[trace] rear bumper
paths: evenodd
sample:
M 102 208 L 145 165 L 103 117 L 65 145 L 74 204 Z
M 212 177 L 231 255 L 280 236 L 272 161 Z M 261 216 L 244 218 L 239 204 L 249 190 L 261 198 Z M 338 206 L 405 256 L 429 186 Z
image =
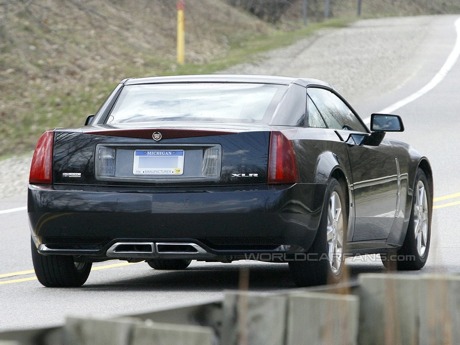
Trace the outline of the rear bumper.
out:
M 125 259 L 146 259 L 162 257 L 174 258 L 213 259 L 230 256 L 235 258 L 250 253 L 278 252 L 290 247 L 294 251 L 309 250 L 318 228 L 326 185 L 308 184 L 296 184 L 289 186 L 243 186 L 227 188 L 215 187 L 181 190 L 176 189 L 138 190 L 99 190 L 58 189 L 34 185 L 28 187 L 28 211 L 32 234 L 40 253 L 45 254 L 85 256 L 97 260 L 116 258 Z M 199 249 L 195 252 L 189 247 L 176 247 L 185 251 L 159 251 L 157 243 L 180 244 L 186 244 Z M 134 245 L 120 248 L 130 250 L 116 250 L 118 243 Z M 139 244 L 143 250 L 134 253 L 135 244 Z M 150 244 L 153 250 L 148 250 Z

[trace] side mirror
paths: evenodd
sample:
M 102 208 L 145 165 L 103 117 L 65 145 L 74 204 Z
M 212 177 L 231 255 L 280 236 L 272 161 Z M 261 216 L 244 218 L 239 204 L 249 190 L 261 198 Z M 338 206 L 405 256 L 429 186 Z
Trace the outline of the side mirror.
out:
M 85 122 L 85 126 L 91 125 L 94 119 L 94 115 L 90 115 L 86 118 Z
M 404 131 L 404 126 L 402 120 L 399 115 L 381 114 L 371 114 L 371 121 L 370 126 L 372 132 L 400 132 Z
M 377 146 L 382 142 L 385 136 L 386 132 L 400 132 L 404 131 L 404 126 L 402 120 L 399 115 L 383 114 L 372 114 L 371 117 L 370 128 L 372 133 L 368 137 L 367 136 L 363 142 L 364 145 Z

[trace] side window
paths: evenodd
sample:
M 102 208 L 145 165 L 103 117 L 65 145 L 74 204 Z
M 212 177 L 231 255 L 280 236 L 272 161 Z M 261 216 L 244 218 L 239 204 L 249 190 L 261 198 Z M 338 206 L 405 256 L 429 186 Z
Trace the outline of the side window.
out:
M 338 129 L 343 129 L 363 132 L 367 132 L 366 129 L 353 112 L 340 98 L 329 90 L 318 88 L 308 88 L 308 94 L 314 102 L 329 128 Z
M 327 126 L 322 116 L 313 102 L 309 96 L 307 98 L 307 111 L 308 115 L 307 120 L 307 125 L 308 127 L 319 128 L 327 128 Z

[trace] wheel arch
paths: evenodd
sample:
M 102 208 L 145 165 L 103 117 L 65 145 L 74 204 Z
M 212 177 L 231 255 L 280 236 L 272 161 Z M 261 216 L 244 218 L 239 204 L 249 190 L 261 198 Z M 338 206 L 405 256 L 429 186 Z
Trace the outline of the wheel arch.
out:
M 341 185 L 344 190 L 347 216 L 346 242 L 350 242 L 352 240 L 354 225 L 354 209 L 352 200 L 353 200 L 352 190 L 349 186 L 348 180 L 343 170 L 338 167 L 332 171 L 330 178 L 335 178 Z
M 417 181 L 416 180 L 417 170 L 420 169 L 423 171 L 427 178 L 429 186 L 428 186 L 431 197 L 430 204 L 430 208 L 432 208 L 432 200 L 434 191 L 434 187 L 433 174 L 431 166 L 427 158 L 425 157 L 421 157 L 417 162 L 410 167 L 411 171 L 409 181 L 408 199 L 406 205 L 406 214 L 407 214 L 406 218 L 407 222 L 412 212 L 412 204 Z
M 430 194 L 433 198 L 434 192 L 434 185 L 433 174 L 431 166 L 427 158 L 423 157 L 419 162 L 418 164 L 418 168 L 419 168 L 423 171 L 427 178 L 429 184 Z M 415 188 L 415 181 L 414 179 L 414 184 L 413 188 Z
M 344 189 L 346 197 L 346 201 L 348 210 L 348 215 L 351 216 L 352 197 L 349 178 L 348 178 L 344 167 L 341 166 L 339 158 L 333 152 L 327 151 L 318 156 L 315 172 L 315 183 L 328 184 L 332 177 L 339 181 L 342 185 Z
M 316 166 L 315 177 L 315 183 L 320 183 L 328 185 L 332 178 L 336 179 L 342 186 L 345 196 L 346 209 L 348 218 L 347 241 L 351 240 L 353 235 L 354 221 L 354 216 L 353 197 L 351 183 L 347 174 L 346 165 L 345 167 L 340 164 L 339 156 L 329 151 L 322 153 L 318 158 Z M 325 201 L 325 195 L 323 199 Z
M 339 158 L 332 152 L 328 151 L 320 154 L 317 160 L 315 170 L 314 183 L 324 184 L 328 183 L 331 177 L 342 180 L 347 186 L 348 189 L 348 179 L 343 167 L 341 166 Z
M 432 211 L 432 201 L 434 189 L 433 172 L 430 164 L 427 158 L 422 156 L 417 160 L 412 160 L 413 164 L 410 165 L 409 186 L 407 193 L 407 199 L 405 209 L 405 220 L 399 236 L 393 238 L 388 242 L 401 247 L 407 234 L 409 223 L 409 221 L 413 211 L 412 208 L 414 193 L 416 187 L 417 179 L 416 181 L 417 170 L 420 169 L 422 170 L 427 178 L 429 191 L 431 196 L 430 205 L 431 213 Z
M 349 185 L 348 180 L 345 174 L 342 169 L 339 168 L 341 167 L 335 167 L 337 168 L 332 171 L 330 178 L 335 178 L 342 186 L 344 188 L 346 200 L 346 204 L 349 211 L 350 206 L 350 202 L 351 198 Z
M 427 260 L 430 247 L 433 192 L 434 187 L 433 180 L 433 173 L 429 162 L 426 157 L 422 157 L 411 167 L 414 176 L 411 182 L 411 191 L 408 195 L 410 198 L 410 210 L 407 212 L 409 217 L 398 241 L 397 240 L 398 247 L 393 248 L 393 250 L 383 254 L 382 261 L 387 268 L 401 270 L 418 270 L 424 267 Z M 427 183 L 425 186 L 427 195 L 429 193 L 428 204 L 428 223 L 425 235 L 421 235 L 422 231 L 415 230 L 416 226 L 413 219 L 415 210 L 414 205 L 418 187 L 417 184 L 422 175 L 418 172 L 422 172 Z M 425 248 L 421 254 L 420 251 L 417 237 L 422 236 L 424 237 Z M 393 254 L 393 260 L 391 257 Z

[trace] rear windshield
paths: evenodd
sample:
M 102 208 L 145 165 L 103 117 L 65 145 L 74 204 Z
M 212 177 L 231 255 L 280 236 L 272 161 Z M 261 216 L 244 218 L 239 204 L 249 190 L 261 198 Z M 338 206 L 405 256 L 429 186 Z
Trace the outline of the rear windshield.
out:
M 123 88 L 106 122 L 110 124 L 146 124 L 159 121 L 185 121 L 247 123 L 269 123 L 277 106 L 287 88 L 287 85 L 269 84 L 239 83 L 188 83 L 186 84 L 156 84 L 128 85 Z

